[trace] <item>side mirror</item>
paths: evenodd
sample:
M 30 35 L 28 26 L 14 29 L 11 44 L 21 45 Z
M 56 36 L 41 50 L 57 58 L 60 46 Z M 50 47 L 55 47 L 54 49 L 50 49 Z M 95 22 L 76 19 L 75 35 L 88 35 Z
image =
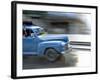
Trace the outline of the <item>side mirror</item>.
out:
M 39 36 L 34 32 L 35 33 L 31 33 L 31 37 L 35 38 Z
M 31 33 L 31 37 L 34 38 L 35 38 L 34 33 Z

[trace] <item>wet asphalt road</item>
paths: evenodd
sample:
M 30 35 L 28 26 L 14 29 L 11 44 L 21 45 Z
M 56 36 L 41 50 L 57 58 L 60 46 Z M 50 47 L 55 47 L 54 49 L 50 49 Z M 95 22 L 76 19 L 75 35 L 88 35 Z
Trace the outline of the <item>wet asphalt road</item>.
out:
M 31 56 L 23 57 L 23 69 L 37 69 L 46 68 L 50 68 L 65 67 L 73 67 L 82 66 L 82 67 L 86 66 L 90 66 L 91 64 L 91 57 L 90 50 L 83 50 L 71 49 L 73 50 L 69 53 L 67 53 L 62 56 L 61 55 L 61 59 L 60 57 L 57 61 L 53 62 L 50 62 L 43 57 L 33 56 Z M 86 60 L 87 57 L 88 61 L 84 62 L 84 58 Z

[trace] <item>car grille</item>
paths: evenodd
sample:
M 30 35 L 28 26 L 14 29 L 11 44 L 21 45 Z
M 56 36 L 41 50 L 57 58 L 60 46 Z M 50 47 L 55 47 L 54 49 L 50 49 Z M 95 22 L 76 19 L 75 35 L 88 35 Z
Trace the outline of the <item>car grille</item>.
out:
M 68 45 L 70 44 L 66 43 L 64 47 L 65 51 L 66 50 L 68 49 Z

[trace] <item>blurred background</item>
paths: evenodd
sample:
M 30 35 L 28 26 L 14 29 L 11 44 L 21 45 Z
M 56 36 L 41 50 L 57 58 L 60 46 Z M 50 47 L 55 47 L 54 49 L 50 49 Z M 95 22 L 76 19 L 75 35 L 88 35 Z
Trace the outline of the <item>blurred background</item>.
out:
M 91 33 L 90 24 L 91 18 L 91 14 L 87 13 L 78 13 L 66 12 L 62 12 L 46 11 L 35 11 L 27 10 L 23 10 L 23 24 L 26 25 L 36 25 L 44 28 L 48 33 L 53 34 L 85 34 L 89 35 Z

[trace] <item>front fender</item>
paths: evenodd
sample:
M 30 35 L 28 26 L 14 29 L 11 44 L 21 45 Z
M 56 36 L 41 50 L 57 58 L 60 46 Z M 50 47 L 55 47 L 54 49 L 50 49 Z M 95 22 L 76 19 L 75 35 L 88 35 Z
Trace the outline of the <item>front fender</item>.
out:
M 46 42 L 41 42 L 38 46 L 38 50 L 37 51 L 39 55 L 44 55 L 44 53 L 47 48 L 51 48 L 55 49 L 58 53 L 61 53 L 63 50 L 63 48 L 61 44 L 65 42 L 62 41 L 44 41 Z

